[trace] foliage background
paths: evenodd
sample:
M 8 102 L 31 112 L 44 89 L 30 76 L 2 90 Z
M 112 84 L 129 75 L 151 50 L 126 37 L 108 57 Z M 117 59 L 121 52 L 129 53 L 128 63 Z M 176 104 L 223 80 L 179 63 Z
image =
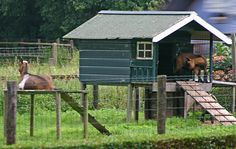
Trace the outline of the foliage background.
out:
M 35 39 L 40 38 L 49 40 L 59 38 L 78 26 L 95 15 L 101 10 L 160 10 L 165 4 L 165 0 L 65 0 L 25 0 L 1 0 L 0 3 L 0 39 Z

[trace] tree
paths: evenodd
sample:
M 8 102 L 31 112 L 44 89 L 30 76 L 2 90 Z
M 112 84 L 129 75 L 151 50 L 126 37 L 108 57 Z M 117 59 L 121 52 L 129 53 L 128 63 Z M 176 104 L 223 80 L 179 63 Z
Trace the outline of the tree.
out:
M 157 10 L 161 9 L 164 4 L 166 0 L 39 0 L 41 1 L 33 0 L 2 0 L 2 2 L 0 5 L 0 17 L 1 21 L 0 28 L 0 38 L 18 38 L 16 39 L 26 38 L 30 39 L 35 38 L 39 38 L 54 39 L 59 38 L 95 15 L 101 10 Z
M 39 28 L 41 24 L 41 17 L 39 13 L 39 9 L 35 7 L 36 0 L 2 0 L 0 4 L 0 17 L 1 21 L 0 28 L 1 28 L 0 33 L 0 38 L 8 39 L 11 38 L 17 39 L 30 38 L 34 38 L 38 36 L 39 34 Z

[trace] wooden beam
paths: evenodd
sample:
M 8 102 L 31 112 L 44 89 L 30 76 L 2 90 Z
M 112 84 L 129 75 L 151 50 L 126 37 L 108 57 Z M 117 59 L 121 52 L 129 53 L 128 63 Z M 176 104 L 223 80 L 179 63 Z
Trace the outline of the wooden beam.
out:
M 16 81 L 8 81 L 7 84 L 7 97 L 6 118 L 6 144 L 8 145 L 15 144 L 16 142 L 16 118 L 17 100 L 17 85 Z
M 132 101 L 133 97 L 133 88 L 132 84 L 129 84 L 128 87 L 128 93 L 127 108 L 127 117 L 126 121 L 129 122 L 131 121 L 132 117 L 132 111 L 133 105 L 132 107 L 133 103 L 133 99 Z
M 30 136 L 34 136 L 34 110 L 35 108 L 34 107 L 35 103 L 34 98 L 34 94 L 31 94 L 30 97 L 31 97 L 30 110 Z
M 8 102 L 7 90 L 5 90 L 4 93 L 4 98 L 3 103 L 4 101 L 3 106 L 3 116 L 4 128 L 3 126 L 4 132 L 4 137 L 8 136 L 7 135 L 6 129 L 7 123 L 6 125 L 7 111 L 7 104 L 8 106 L 7 100 Z
M 213 76 L 212 77 L 213 69 L 213 45 L 214 47 L 213 42 L 213 35 L 214 34 L 210 33 L 210 46 L 209 53 L 209 57 L 210 69 L 209 67 L 210 79 L 209 77 L 210 81 L 211 82 L 212 82 Z
M 139 118 L 139 112 L 140 98 L 140 92 L 139 87 L 135 87 L 135 112 L 134 113 L 135 121 L 138 122 Z
M 232 51 L 232 60 L 233 62 L 232 61 L 233 66 L 232 64 L 233 68 L 233 80 L 236 81 L 236 43 L 235 34 L 234 32 L 231 36 L 232 42 L 232 47 L 231 45 Z M 235 104 L 236 96 L 235 98 L 236 94 L 236 86 L 233 86 L 233 90 L 232 97 L 233 95 L 232 102 L 232 113 L 236 112 L 235 111 Z
M 56 138 L 59 139 L 61 138 L 61 94 L 60 93 L 56 93 L 55 95 L 56 107 Z
M 61 98 L 71 106 L 72 108 L 73 109 L 78 112 L 82 117 L 83 115 L 85 110 L 84 107 L 83 107 L 79 104 L 77 103 L 75 99 L 72 99 L 74 98 L 70 96 L 66 93 L 61 92 L 63 93 L 61 93 Z M 88 120 L 91 125 L 92 123 L 92 127 L 93 125 L 100 133 L 108 135 L 111 135 L 111 133 L 102 125 L 95 119 L 92 115 L 88 114 Z
M 84 129 L 83 133 L 84 131 L 83 137 L 86 139 L 88 136 L 88 107 L 87 94 L 82 93 L 82 104 L 84 109 L 83 111 L 83 115 L 82 113 L 83 117 L 83 123 Z M 81 90 L 86 90 L 86 84 L 81 83 Z
M 93 105 L 94 109 L 98 109 L 99 95 L 99 89 L 98 85 L 93 85 Z
M 160 77 L 159 75 L 157 81 L 158 81 L 157 98 L 157 133 L 160 134 L 165 134 L 166 116 L 166 108 L 167 104 L 166 95 L 166 76 L 162 75 Z

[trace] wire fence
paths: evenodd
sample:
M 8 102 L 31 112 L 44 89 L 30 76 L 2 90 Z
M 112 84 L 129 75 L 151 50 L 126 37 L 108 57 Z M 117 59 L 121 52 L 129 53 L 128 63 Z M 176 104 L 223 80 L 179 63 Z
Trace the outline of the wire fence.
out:
M 31 100 L 30 95 L 18 95 L 17 108 L 17 138 L 20 142 L 25 141 L 40 140 L 43 142 L 53 141 L 56 137 L 56 110 L 55 95 L 44 95 L 35 95 L 34 108 L 35 115 L 34 120 L 34 130 L 33 137 L 30 137 L 30 120 Z M 128 90 L 127 86 L 107 86 L 103 85 L 96 87 L 89 85 L 86 87 L 89 92 L 88 96 L 89 106 L 89 112 L 95 119 L 109 130 L 117 125 L 130 125 L 126 122 L 127 112 L 127 104 Z M 155 123 L 156 116 L 157 98 L 156 92 L 153 92 L 152 86 L 138 86 L 133 89 L 132 112 L 132 122 L 133 122 L 138 112 L 138 118 L 141 123 L 148 119 L 153 119 L 151 133 L 156 133 L 156 121 Z M 62 100 L 61 111 L 61 129 L 62 139 L 77 140 L 83 138 L 83 125 L 80 114 L 71 108 L 66 102 Z M 184 102 L 185 96 L 184 91 L 176 90 L 179 92 L 167 92 L 167 117 L 184 117 L 185 104 Z M 215 96 L 218 102 L 230 112 L 232 109 L 233 90 L 232 86 L 213 86 L 210 93 Z M 75 90 L 80 88 L 80 81 L 76 78 L 74 79 L 67 80 L 62 83 L 56 80 L 58 87 L 64 90 Z M 199 120 L 202 112 L 205 110 L 196 103 L 188 109 L 188 117 L 195 117 L 196 120 Z M 70 94 L 76 102 L 82 105 L 81 96 L 80 94 L 70 93 Z M 3 105 L 1 101 L 0 120 L 0 124 L 3 126 Z M 99 132 L 90 125 L 89 128 L 89 134 L 99 134 Z M 171 82 L 174 77 L 169 77 L 168 82 Z M 2 100 L 4 96 L 2 90 L 0 94 Z M 2 132 L 0 137 L 0 138 L 4 139 Z M 0 131 L 3 132 L 3 127 L 1 126 Z M 93 99 L 95 95 L 97 99 Z M 112 133 L 115 133 L 114 128 Z M 123 133 L 128 133 L 124 131 Z
M 56 61 L 52 63 L 58 62 L 57 61 L 57 59 L 67 60 L 67 61 L 72 59 L 73 55 L 74 45 L 72 41 L 64 40 L 59 40 L 59 39 L 53 42 L 43 42 L 42 40 L 32 41 L 0 41 L 0 56 L 4 61 L 9 60 L 13 60 L 16 58 L 22 58 L 34 60 L 35 58 L 38 62 L 40 60 L 49 62 L 48 61 L 52 60 Z

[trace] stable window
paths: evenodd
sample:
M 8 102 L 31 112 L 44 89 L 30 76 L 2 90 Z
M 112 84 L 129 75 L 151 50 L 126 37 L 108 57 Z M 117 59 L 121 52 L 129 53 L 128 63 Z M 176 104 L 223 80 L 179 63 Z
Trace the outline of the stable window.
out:
M 152 59 L 153 47 L 152 42 L 137 42 L 137 59 Z

